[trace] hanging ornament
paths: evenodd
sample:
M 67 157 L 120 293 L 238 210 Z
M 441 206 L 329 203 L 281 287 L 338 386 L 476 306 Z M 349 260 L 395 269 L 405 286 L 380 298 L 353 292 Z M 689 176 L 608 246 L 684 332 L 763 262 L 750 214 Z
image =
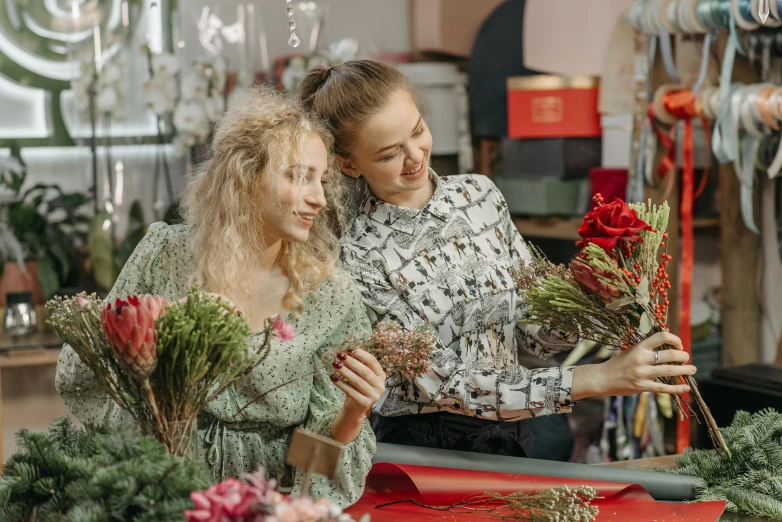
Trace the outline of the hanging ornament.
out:
M 288 27 L 290 31 L 290 36 L 288 42 L 289 45 L 294 48 L 298 47 L 300 43 L 300 39 L 295 32 L 297 26 L 293 16 L 294 8 L 291 0 L 286 0 L 286 10 L 288 18 Z
M 759 10 L 758 14 L 762 24 L 764 24 L 768 18 L 770 10 L 769 0 L 759 0 Z

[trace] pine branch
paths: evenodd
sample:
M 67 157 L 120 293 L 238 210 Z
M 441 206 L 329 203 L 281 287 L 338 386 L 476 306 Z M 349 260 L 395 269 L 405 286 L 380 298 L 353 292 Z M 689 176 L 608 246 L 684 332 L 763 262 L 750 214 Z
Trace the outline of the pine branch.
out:
M 90 429 L 75 429 L 66 418 L 54 422 L 48 433 L 22 431 L 18 435 L 20 449 L 8 461 L 5 472 L 0 478 L 0 521 L 16 522 L 30 518 L 34 512 L 39 522 L 76 522 L 114 520 L 184 520 L 183 510 L 191 508 L 190 492 L 204 488 L 208 483 L 203 463 L 170 455 L 155 438 L 138 436 L 131 428 L 124 427 L 109 435 Z
M 731 425 L 721 431 L 733 458 L 722 457 L 715 450 L 688 450 L 677 461 L 678 469 L 667 472 L 700 477 L 703 481 L 696 489 L 697 499 L 701 501 L 712 500 L 727 500 L 727 510 L 775 519 L 782 518 L 782 414 L 772 409 L 765 409 L 753 415 L 743 411 L 737 412 Z

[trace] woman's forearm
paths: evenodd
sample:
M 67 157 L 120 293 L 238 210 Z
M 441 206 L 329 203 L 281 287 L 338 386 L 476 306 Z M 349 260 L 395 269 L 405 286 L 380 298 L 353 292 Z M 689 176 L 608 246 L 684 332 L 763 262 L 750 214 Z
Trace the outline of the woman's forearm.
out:
M 360 434 L 365 416 L 363 412 L 353 412 L 343 407 L 337 415 L 332 423 L 331 432 L 333 440 L 346 444 L 350 443 Z

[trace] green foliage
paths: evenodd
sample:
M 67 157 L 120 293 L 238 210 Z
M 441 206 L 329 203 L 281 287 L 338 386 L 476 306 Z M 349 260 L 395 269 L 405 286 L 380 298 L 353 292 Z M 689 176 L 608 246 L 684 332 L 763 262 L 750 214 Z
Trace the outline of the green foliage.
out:
M 152 437 L 142 437 L 126 427 L 110 433 L 74 428 L 68 418 L 62 418 L 55 421 L 46 433 L 23 430 L 17 434 L 19 451 L 10 458 L 0 482 L 0 522 L 17 522 L 34 516 L 39 522 L 168 521 L 184 520 L 183 510 L 193 508 L 189 496 L 191 491 L 203 489 L 209 485 L 204 464 L 167 454 L 163 446 Z
M 118 272 L 123 268 L 125 264 L 132 254 L 136 247 L 143 238 L 146 233 L 147 228 L 142 208 L 140 203 L 137 199 L 132 205 L 129 212 L 129 224 L 124 238 L 117 248 L 114 256 L 115 266 Z
M 3 173 L 0 177 L 0 184 L 11 190 L 16 196 L 15 201 L 8 205 L 7 215 L 8 225 L 12 233 L 24 247 L 26 259 L 36 259 L 40 286 L 46 299 L 51 298 L 59 287 L 64 286 L 73 277 L 75 270 L 71 261 L 77 246 L 86 240 L 85 226 L 90 220 L 79 211 L 89 199 L 84 193 L 66 193 L 57 184 L 38 184 L 22 193 L 22 187 L 26 178 L 26 172 L 20 156 L 15 159 L 22 167 L 21 171 Z M 8 259 L 2 259 L 3 264 Z
M 120 272 L 138 244 L 145 235 L 147 227 L 140 202 L 136 199 L 130 207 L 128 227 L 124 238 L 118 244 L 114 239 L 116 227 L 112 216 L 106 211 L 102 211 L 94 217 L 91 223 L 88 235 L 87 244 L 93 268 L 93 276 L 96 283 L 101 290 L 108 291 L 113 287 Z
M 185 301 L 169 307 L 165 315 L 158 320 L 158 365 L 150 377 L 150 381 L 163 416 L 169 420 L 188 420 L 194 417 L 217 393 L 246 375 L 266 356 L 271 338 L 271 322 L 267 324 L 265 332 L 266 341 L 259 351 L 251 351 L 246 343 L 251 331 L 245 319 L 235 314 L 224 301 L 218 301 L 192 287 Z
M 727 510 L 776 519 L 782 519 L 782 414 L 772 409 L 766 409 L 752 415 L 744 411 L 737 412 L 730 427 L 721 430 L 733 458 L 722 457 L 713 450 L 690 450 L 677 460 L 679 467 L 671 473 L 701 477 L 704 481 L 697 487 L 697 499 L 701 501 L 712 500 L 727 500 Z
M 180 224 L 184 224 L 184 218 L 182 214 L 181 200 L 176 200 L 169 206 L 163 218 L 163 221 L 170 225 Z

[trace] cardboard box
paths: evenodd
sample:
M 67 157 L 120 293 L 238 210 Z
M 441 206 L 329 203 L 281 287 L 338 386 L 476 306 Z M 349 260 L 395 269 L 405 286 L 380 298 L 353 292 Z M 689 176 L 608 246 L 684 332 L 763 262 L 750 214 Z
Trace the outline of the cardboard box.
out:
M 598 96 L 599 80 L 593 77 L 579 76 L 534 75 L 522 77 L 512 77 L 507 79 L 508 118 L 508 136 L 512 138 L 590 137 L 600 137 L 602 132 L 598 110 Z

